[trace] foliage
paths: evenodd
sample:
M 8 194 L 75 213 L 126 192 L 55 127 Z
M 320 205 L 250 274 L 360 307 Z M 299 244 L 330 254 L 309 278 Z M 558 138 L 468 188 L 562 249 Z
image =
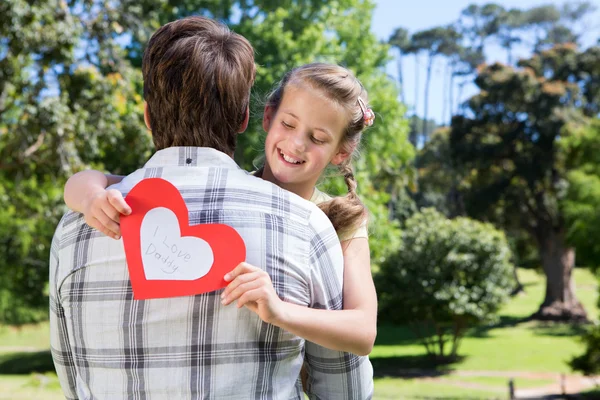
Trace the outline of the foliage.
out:
M 378 116 L 376 124 L 365 136 L 362 156 L 355 165 L 360 188 L 373 215 L 373 261 L 384 260 L 388 252 L 396 247 L 399 233 L 396 223 L 390 221 L 386 189 L 406 184 L 413 151 L 406 138 L 408 133 L 403 107 L 397 100 L 397 90 L 381 69 L 388 59 L 388 45 L 379 43 L 371 31 L 372 2 L 365 0 L 258 1 L 178 0 L 121 0 L 106 2 L 91 0 L 43 0 L 34 2 L 23 0 L 5 0 L 0 3 L 0 202 L 0 322 L 27 322 L 37 318 L 48 303 L 44 291 L 48 274 L 48 252 L 53 231 L 63 210 L 61 191 L 67 177 L 81 169 L 89 167 L 126 175 L 144 164 L 152 150 L 151 140 L 143 122 L 141 58 L 145 44 L 156 29 L 168 21 L 194 14 L 217 18 L 248 38 L 256 48 L 257 74 L 253 106 L 254 115 L 261 115 L 264 96 L 289 68 L 313 61 L 337 62 L 353 70 L 369 91 L 372 106 Z M 262 152 L 260 118 L 254 118 L 248 132 L 240 137 L 236 159 L 243 167 L 251 169 L 253 160 Z M 345 192 L 339 180 L 333 179 L 327 186 L 335 194 Z
M 376 281 L 380 300 L 380 318 L 384 321 L 413 324 L 428 353 L 443 357 L 447 354 L 445 346 L 450 340 L 451 348 L 448 354 L 453 357 L 457 355 L 459 342 L 469 327 L 493 320 L 498 309 L 507 298 L 512 286 L 512 266 L 510 262 L 510 251 L 504 234 L 490 225 L 474 221 L 467 218 L 448 219 L 433 209 L 424 209 L 408 220 L 402 234 L 403 241 L 400 250 L 383 263 Z
M 585 318 L 585 312 L 577 301 L 567 281 L 572 267 L 572 251 L 566 243 L 567 224 L 562 207 L 568 188 L 568 156 L 558 144 L 568 133 L 567 126 L 585 124 L 587 116 L 599 112 L 595 100 L 599 92 L 597 82 L 600 72 L 596 66 L 600 58 L 600 48 L 594 47 L 580 53 L 573 44 L 555 47 L 520 62 L 521 70 L 496 63 L 481 67 L 476 82 L 481 92 L 468 101 L 468 115 L 453 118 L 450 143 L 453 160 L 471 174 L 462 189 L 468 215 L 495 221 L 507 230 L 525 230 L 536 243 L 549 284 L 546 298 L 540 309 L 542 315 L 548 311 L 547 307 L 560 307 L 559 318 L 574 319 Z
M 585 347 L 585 353 L 571 359 L 569 364 L 574 370 L 582 372 L 587 375 L 596 375 L 600 374 L 600 323 L 597 323 L 587 329 L 587 331 L 579 338 Z M 599 285 L 598 290 L 600 293 L 600 274 L 597 274 L 597 278 Z M 598 296 L 597 306 L 600 308 L 600 296 Z
M 595 271 L 600 265 L 600 245 L 596 239 L 600 233 L 600 217 L 597 211 L 598 204 L 600 204 L 600 120 L 596 119 L 589 124 L 569 129 L 569 133 L 560 141 L 560 145 L 566 155 L 569 170 L 567 177 L 569 183 L 568 190 L 563 205 L 564 214 L 569 227 L 568 234 L 568 240 L 577 248 L 578 256 L 578 262 L 582 265 L 590 266 Z
M 115 172 L 132 170 L 147 154 L 150 142 L 142 123 L 141 98 L 136 92 L 141 75 L 123 62 L 124 53 L 107 38 L 111 27 L 102 27 L 91 4 L 82 1 L 70 8 L 61 0 L 30 2 L 19 0 L 6 0 L 0 6 L 0 161 L 0 198 L 3 206 L 0 210 L 0 276 L 0 321 L 22 323 L 46 317 L 47 299 L 44 293 L 48 275 L 47 264 L 50 242 L 55 227 L 62 212 L 62 186 L 69 175 L 88 164 L 99 168 L 121 166 Z M 130 151 L 133 145 L 138 152 Z
M 461 181 L 465 179 L 467 174 L 456 167 L 451 157 L 449 138 L 450 138 L 450 128 L 440 128 L 434 132 L 430 139 L 418 153 L 417 161 L 419 189 L 415 196 L 417 203 L 419 207 L 433 207 L 440 212 L 449 217 L 464 215 L 462 203 L 458 190 Z

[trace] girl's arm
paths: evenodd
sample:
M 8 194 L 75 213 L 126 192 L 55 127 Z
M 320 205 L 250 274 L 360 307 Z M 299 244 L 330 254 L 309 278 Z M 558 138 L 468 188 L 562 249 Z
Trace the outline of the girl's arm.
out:
M 121 213 L 127 215 L 132 211 L 123 198 L 122 194 L 117 190 L 111 189 L 106 191 L 106 187 L 119 182 L 123 179 L 123 176 L 107 175 L 95 170 L 88 170 L 79 172 L 71 177 L 65 185 L 64 194 L 64 200 L 67 206 L 74 211 L 80 212 L 84 214 L 86 223 L 92 227 L 115 239 L 120 239 L 119 216 Z
M 375 289 L 370 269 L 370 256 L 367 238 L 357 238 L 342 243 L 344 254 L 344 310 L 318 310 L 282 301 L 275 292 L 268 274 L 260 269 L 243 262 L 224 278 L 231 282 L 222 294 L 223 304 L 228 304 L 237 299 L 238 307 L 245 306 L 259 315 L 263 321 L 270 323 L 322 346 L 335 350 L 350 352 L 359 355 L 368 355 L 372 350 L 376 334 L 376 322 L 377 302 Z

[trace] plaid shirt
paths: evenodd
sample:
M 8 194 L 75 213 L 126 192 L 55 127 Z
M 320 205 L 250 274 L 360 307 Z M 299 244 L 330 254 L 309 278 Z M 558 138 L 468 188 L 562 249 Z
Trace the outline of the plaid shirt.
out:
M 68 211 L 59 223 L 53 241 L 50 258 L 50 314 L 52 355 L 65 396 L 69 399 L 303 399 L 298 375 L 305 359 L 309 376 L 309 397 L 317 399 L 370 399 L 373 389 L 372 368 L 368 358 L 330 350 L 306 341 L 282 329 L 262 322 L 258 316 L 245 308 L 220 305 L 220 291 L 195 296 L 139 301 L 133 299 L 122 241 L 113 240 L 86 225 L 82 215 Z M 247 250 L 246 261 L 268 272 L 278 295 L 285 301 L 320 309 L 342 309 L 343 257 L 337 236 L 327 218 L 315 205 L 241 170 L 230 157 L 211 148 L 175 147 L 158 151 L 143 168 L 126 177 L 117 187 L 124 195 L 143 178 L 158 177 L 168 180 L 179 189 L 188 207 L 190 224 L 221 223 L 234 227 L 244 240 Z

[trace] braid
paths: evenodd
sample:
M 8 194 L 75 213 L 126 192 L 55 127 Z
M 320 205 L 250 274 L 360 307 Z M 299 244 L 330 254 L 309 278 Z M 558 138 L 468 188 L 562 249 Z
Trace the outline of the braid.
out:
M 357 185 L 350 163 L 343 163 L 338 167 L 343 176 L 348 188 L 348 194 L 345 196 L 336 197 L 329 201 L 319 204 L 320 208 L 328 217 L 339 236 L 356 230 L 361 226 L 367 215 L 366 208 L 356 193 Z
M 344 163 L 339 166 L 339 169 L 343 177 L 348 188 L 348 194 L 353 196 L 357 196 L 356 191 L 358 185 L 353 173 L 352 169 L 349 163 Z

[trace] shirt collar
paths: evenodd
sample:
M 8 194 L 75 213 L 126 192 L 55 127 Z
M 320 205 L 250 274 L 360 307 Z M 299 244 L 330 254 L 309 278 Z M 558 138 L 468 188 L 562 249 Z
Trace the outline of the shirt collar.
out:
M 183 167 L 216 167 L 234 169 L 241 169 L 231 157 L 224 153 L 212 148 L 202 147 L 170 147 L 158 151 L 148 160 L 144 167 L 147 168 L 174 166 Z

